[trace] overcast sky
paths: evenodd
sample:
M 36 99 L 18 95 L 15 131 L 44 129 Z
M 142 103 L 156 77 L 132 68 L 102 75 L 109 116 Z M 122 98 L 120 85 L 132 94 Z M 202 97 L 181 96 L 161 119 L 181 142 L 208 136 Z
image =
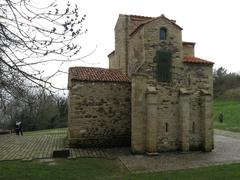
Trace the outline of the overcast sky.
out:
M 176 23 L 183 28 L 182 33 L 183 41 L 196 42 L 195 49 L 195 56 L 198 57 L 215 62 L 214 69 L 222 66 L 231 71 L 236 72 L 240 72 L 240 59 L 238 54 L 239 50 L 240 34 L 240 19 L 239 21 L 240 14 L 239 5 L 240 1 L 236 0 L 198 0 L 200 1 L 186 0 L 108 0 L 70 0 L 70 2 L 78 4 L 81 13 L 87 15 L 86 21 L 84 23 L 84 27 L 88 29 L 88 33 L 82 36 L 80 44 L 84 47 L 80 55 L 85 55 L 96 47 L 97 47 L 96 51 L 90 56 L 82 60 L 88 63 L 79 62 L 71 64 L 71 66 L 83 66 L 108 67 L 108 60 L 107 56 L 114 48 L 114 28 L 119 14 L 128 14 L 157 17 L 163 14 L 168 18 L 176 20 Z
M 175 19 L 179 25 L 183 28 L 182 35 L 184 41 L 189 41 L 196 42 L 195 53 L 196 56 L 204 59 L 215 61 L 215 67 L 223 66 L 232 71 L 239 71 L 240 59 L 238 57 L 240 37 L 240 23 L 239 16 L 240 18 L 239 1 L 237 0 L 203 0 L 199 1 L 187 0 L 106 0 L 97 1 L 99 0 L 71 0 L 78 3 L 81 12 L 87 15 L 87 19 L 84 25 L 89 30 L 82 44 L 85 49 L 97 47 L 96 52 L 84 60 L 90 62 L 99 63 L 98 66 L 103 67 L 108 67 L 108 61 L 107 56 L 114 48 L 114 27 L 119 14 L 130 14 L 156 17 L 162 14 L 171 19 Z

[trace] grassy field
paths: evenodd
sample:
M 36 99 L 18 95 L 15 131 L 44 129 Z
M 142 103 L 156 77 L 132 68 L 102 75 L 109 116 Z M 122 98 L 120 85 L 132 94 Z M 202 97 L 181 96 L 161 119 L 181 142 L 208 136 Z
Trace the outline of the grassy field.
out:
M 216 166 L 201 168 L 184 170 L 170 171 L 152 173 L 136 173 L 128 171 L 118 160 L 112 160 L 89 158 L 80 158 L 75 160 L 61 160 L 59 159 L 52 162 L 41 162 L 38 160 L 32 162 L 10 161 L 0 163 L 0 179 L 7 180 L 13 179 L 22 180 L 42 180 L 40 179 L 49 180 L 79 180 L 92 180 L 96 179 L 101 180 L 123 179 L 130 180 L 214 180 L 212 179 L 223 180 L 227 179 L 236 180 L 240 180 L 240 164 L 236 164 Z
M 34 131 L 24 132 L 24 135 L 27 136 L 31 136 L 46 135 L 61 134 L 66 134 L 67 132 L 67 128 L 59 128 L 55 129 L 49 129 Z
M 126 171 L 119 165 L 119 161 L 107 160 L 103 159 L 85 158 L 75 160 L 59 159 L 52 162 L 41 162 L 36 160 L 32 162 L 13 161 L 1 162 L 0 165 L 0 179 L 3 180 L 13 179 L 26 180 L 31 179 L 36 180 L 40 179 L 49 180 L 60 180 L 91 179 L 107 179 L 118 176 L 124 176 Z
M 214 127 L 220 129 L 228 130 L 238 132 L 240 132 L 240 101 L 236 101 L 218 100 L 214 100 Z M 222 123 L 219 122 L 218 117 L 221 111 L 224 115 L 224 122 Z

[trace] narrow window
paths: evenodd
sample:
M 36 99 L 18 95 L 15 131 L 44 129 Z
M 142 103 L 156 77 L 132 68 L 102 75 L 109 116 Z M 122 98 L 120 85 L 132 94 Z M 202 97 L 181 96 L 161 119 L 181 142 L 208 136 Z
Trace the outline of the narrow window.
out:
M 193 122 L 192 127 L 192 132 L 195 133 L 195 122 Z
M 158 81 L 163 82 L 169 82 L 171 79 L 171 53 L 166 51 L 157 51 L 156 57 L 157 61 L 157 77 Z
M 160 28 L 160 40 L 166 40 L 167 38 L 167 29 L 165 28 Z
M 188 75 L 188 79 L 187 77 L 188 81 L 188 86 L 192 85 L 191 84 L 191 77 L 189 73 Z
M 168 132 L 168 123 L 165 123 L 165 131 Z

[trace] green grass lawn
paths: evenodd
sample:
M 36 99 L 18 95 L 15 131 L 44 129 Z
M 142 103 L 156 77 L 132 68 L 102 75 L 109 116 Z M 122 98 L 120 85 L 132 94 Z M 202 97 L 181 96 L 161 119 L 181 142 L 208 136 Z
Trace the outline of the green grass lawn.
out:
M 96 179 L 101 180 L 123 179 L 130 180 L 216 180 L 214 179 L 221 180 L 240 180 L 240 164 L 236 164 L 216 166 L 184 170 L 171 171 L 159 172 L 154 173 L 152 172 L 147 173 L 139 172 L 138 173 L 129 171 L 121 164 L 119 160 L 111 160 L 91 158 L 81 158 L 74 160 L 69 160 L 59 159 L 52 162 L 40 162 L 38 159 L 32 162 L 12 161 L 0 162 L 0 179 L 7 180 L 30 180 L 28 179 L 39 180 L 43 179 L 46 180 L 75 180 L 79 179 L 86 180 L 92 180 Z
M 3 180 L 15 179 L 24 180 L 32 179 L 35 180 L 41 179 L 46 180 L 67 180 L 84 179 L 82 180 L 89 179 L 114 179 L 114 177 L 124 176 L 127 171 L 123 169 L 119 164 L 121 162 L 112 160 L 89 158 L 81 158 L 76 160 L 58 159 L 51 162 L 40 162 L 38 159 L 32 162 L 14 161 L 8 161 L 0 163 L 0 179 Z
M 239 180 L 240 178 L 240 174 L 239 167 L 240 169 L 240 164 L 230 164 L 232 165 L 227 165 L 215 166 L 200 168 L 184 170 L 170 171 L 161 172 L 155 173 L 147 173 L 133 174 L 129 174 L 126 179 L 141 180 Z
M 214 127 L 220 129 L 228 130 L 233 131 L 240 132 L 240 101 L 236 101 L 218 100 L 214 100 Z M 218 117 L 221 111 L 224 115 L 224 122 L 222 123 L 219 122 Z
M 45 135 L 61 134 L 66 134 L 67 132 L 67 128 L 57 128 L 55 129 L 49 129 L 34 131 L 24 132 L 24 135 L 29 136 Z

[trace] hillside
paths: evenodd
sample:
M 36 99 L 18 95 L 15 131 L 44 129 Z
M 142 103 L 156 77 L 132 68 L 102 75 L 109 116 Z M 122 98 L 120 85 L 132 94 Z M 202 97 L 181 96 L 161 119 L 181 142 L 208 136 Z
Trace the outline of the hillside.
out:
M 223 129 L 233 131 L 240 132 L 240 100 L 223 100 L 215 99 L 214 102 L 214 127 L 219 129 Z M 218 117 L 220 113 L 221 111 L 224 115 L 224 122 L 222 123 L 220 123 Z

